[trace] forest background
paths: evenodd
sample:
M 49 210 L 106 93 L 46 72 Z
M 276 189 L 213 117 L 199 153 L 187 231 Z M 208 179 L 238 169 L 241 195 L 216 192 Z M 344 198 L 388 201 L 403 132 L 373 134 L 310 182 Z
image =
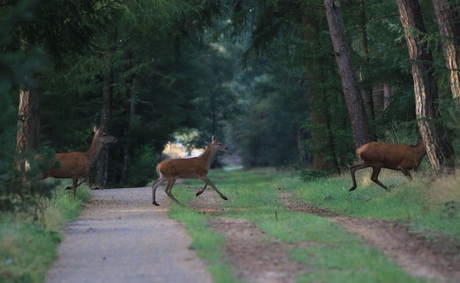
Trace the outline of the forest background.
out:
M 90 146 L 92 126 L 98 126 L 120 140 L 104 150 L 90 175 L 90 181 L 100 187 L 131 187 L 147 185 L 155 176 L 155 167 L 167 142 L 175 139 L 190 148 L 204 147 L 214 134 L 231 149 L 230 154 L 239 157 L 244 167 L 293 166 L 312 172 L 342 173 L 355 159 L 354 153 L 357 146 L 372 140 L 396 143 L 417 143 L 421 135 L 429 146 L 429 159 L 435 172 L 454 168 L 460 152 L 459 144 L 458 77 L 459 1 L 438 0 L 428 1 L 409 1 L 345 0 L 341 1 L 291 0 L 218 1 L 200 0 L 185 1 L 57 0 L 2 0 L 0 6 L 0 123 L 0 165 L 2 210 L 11 209 L 11 198 L 19 194 L 23 200 L 34 194 L 45 194 L 51 191 L 21 186 L 20 190 L 10 181 L 21 175 L 16 162 L 39 153 L 52 159 L 54 152 L 84 151 Z M 351 59 L 351 78 L 344 78 L 340 59 Z M 334 18 L 346 37 L 336 45 L 333 29 Z M 439 17 L 436 4 L 447 8 L 447 17 Z M 51 165 L 32 164 L 37 171 Z M 423 77 L 419 85 L 416 77 Z

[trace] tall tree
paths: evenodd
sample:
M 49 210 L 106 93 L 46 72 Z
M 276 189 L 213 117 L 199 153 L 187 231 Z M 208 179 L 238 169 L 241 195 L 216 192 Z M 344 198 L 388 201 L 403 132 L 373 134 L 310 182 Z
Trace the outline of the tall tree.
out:
M 403 27 L 410 58 L 412 62 L 412 72 L 416 105 L 416 113 L 419 129 L 421 136 L 424 141 L 426 150 L 431 164 L 434 170 L 439 172 L 444 165 L 449 165 L 448 161 L 452 159 L 453 149 L 446 132 L 439 120 L 439 115 L 437 107 L 438 101 L 438 88 L 434 73 L 433 61 L 431 52 L 423 38 L 426 30 L 418 1 L 408 0 L 397 0 L 400 18 Z
M 334 0 L 324 0 L 324 6 L 335 56 L 341 79 L 343 91 L 347 107 L 352 128 L 353 135 L 356 148 L 371 141 L 371 135 L 363 101 L 355 69 L 352 63 L 347 37 L 340 7 L 340 1 Z
M 437 20 L 440 33 L 442 37 L 442 42 L 444 55 L 447 67 L 449 71 L 450 79 L 450 84 L 452 96 L 460 106 L 460 28 L 459 17 L 460 7 L 459 3 L 454 1 L 440 0 L 432 0 Z
M 18 118 L 18 127 L 17 136 L 16 153 L 24 153 L 31 148 L 37 152 L 40 150 L 40 121 L 39 92 L 33 87 L 26 88 L 21 86 L 19 97 Z
M 40 49 L 50 64 L 58 68 L 65 64 L 62 60 L 65 54 L 73 52 L 80 53 L 87 48 L 98 23 L 102 21 L 102 17 L 97 16 L 101 9 L 98 1 L 72 1 L 55 0 L 47 2 L 39 1 L 33 1 L 33 19 L 28 21 L 23 21 L 14 28 L 15 40 L 8 48 L 23 50 L 26 53 L 33 53 L 35 49 Z M 38 98 L 41 90 L 38 85 L 37 73 L 26 82 L 21 81 L 19 88 L 20 106 L 18 110 L 19 120 L 19 126 L 17 136 L 17 151 L 24 151 L 30 148 L 39 150 L 40 130 L 40 106 Z M 22 5 L 21 2 L 12 1 L 0 6 L 2 10 L 9 6 Z
M 109 52 L 108 56 L 107 65 L 103 77 L 102 101 L 101 118 L 101 122 L 100 129 L 105 132 L 109 132 L 109 126 L 111 118 L 113 102 L 114 90 L 114 83 L 115 85 L 114 76 L 114 59 L 117 47 L 117 31 L 115 28 L 109 33 L 108 40 Z M 98 162 L 98 186 L 105 189 L 107 180 L 107 170 L 109 154 L 107 147 L 106 147 L 101 150 Z

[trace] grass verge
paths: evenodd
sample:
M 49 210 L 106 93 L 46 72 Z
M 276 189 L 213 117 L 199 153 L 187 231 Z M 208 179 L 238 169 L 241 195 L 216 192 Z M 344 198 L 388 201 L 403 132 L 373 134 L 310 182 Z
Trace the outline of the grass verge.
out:
M 18 282 L 36 283 L 44 281 L 47 270 L 56 258 L 58 246 L 62 238 L 62 234 L 60 230 L 68 221 L 76 218 L 81 210 L 81 203 L 91 198 L 91 192 L 87 186 L 81 185 L 77 191 L 77 201 L 74 200 L 71 193 L 62 189 L 57 189 L 53 198 L 43 201 L 44 207 L 39 220 L 32 220 L 29 214 L 17 214 L 3 213 L 0 217 L 0 282 L 11 283 Z
M 198 255 L 207 261 L 215 282 L 239 282 L 232 274 L 232 267 L 225 264 L 222 259 L 223 241 L 210 227 L 206 219 L 213 217 L 245 218 L 251 220 L 268 235 L 291 246 L 290 255 L 292 259 L 302 263 L 310 269 L 296 279 L 300 282 L 425 282 L 421 279 L 412 277 L 402 270 L 381 252 L 365 245 L 362 241 L 328 220 L 318 216 L 286 210 L 280 200 L 280 194 L 291 194 L 297 201 L 338 212 L 345 215 L 360 217 L 391 220 L 409 224 L 414 230 L 425 233 L 429 237 L 448 237 L 460 242 L 460 207 L 459 180 L 454 177 L 447 178 L 428 184 L 418 181 L 408 182 L 406 178 L 396 172 L 382 172 L 380 180 L 386 184 L 398 186 L 388 193 L 369 181 L 369 172 L 362 170 L 364 174 L 357 174 L 358 188 L 355 192 L 347 192 L 352 180 L 348 175 L 318 179 L 308 182 L 302 182 L 294 173 L 271 170 L 256 170 L 254 171 L 215 171 L 210 174 L 210 179 L 214 181 L 219 189 L 231 199 L 227 202 L 219 200 L 216 205 L 218 209 L 212 214 L 200 212 L 187 205 L 183 207 L 173 205 L 170 210 L 170 216 L 182 222 L 193 239 L 192 247 L 197 251 Z M 176 197 L 185 203 L 194 198 L 193 194 L 186 190 L 176 189 L 174 193 Z M 202 186 L 199 182 L 187 181 L 188 186 Z M 210 190 L 206 194 L 216 194 Z

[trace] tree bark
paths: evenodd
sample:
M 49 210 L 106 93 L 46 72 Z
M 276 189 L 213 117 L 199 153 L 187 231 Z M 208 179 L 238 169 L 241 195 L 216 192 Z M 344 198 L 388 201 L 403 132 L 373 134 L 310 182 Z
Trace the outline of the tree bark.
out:
M 343 91 L 349 115 L 355 144 L 356 148 L 372 140 L 364 105 L 356 73 L 352 61 L 345 33 L 345 29 L 340 8 L 340 2 L 337 0 L 325 0 L 324 5 L 330 34 L 342 84 Z
M 457 105 L 460 105 L 460 56 L 459 52 L 460 34 L 460 28 L 458 23 L 459 15 L 455 15 L 455 12 L 459 13 L 459 8 L 458 4 L 454 7 L 450 7 L 449 2 L 445 0 L 432 0 L 437 19 L 439 29 L 442 39 L 443 50 L 446 63 L 450 76 L 450 83 L 452 96 L 457 103 Z
M 325 65 L 324 59 L 314 57 L 307 59 L 306 63 L 308 71 L 306 75 L 307 84 L 308 90 L 309 109 L 311 121 L 313 127 L 310 131 L 313 143 L 312 170 L 327 171 L 335 170 L 339 171 L 337 156 L 334 144 L 334 138 L 331 127 L 331 121 L 329 105 L 326 99 L 326 95 L 322 89 L 317 86 L 325 83 L 325 78 L 324 71 Z M 307 27 L 304 33 L 304 37 L 305 45 L 309 43 L 314 44 L 314 49 L 322 49 L 322 43 L 320 37 L 320 22 L 317 17 L 317 13 L 308 10 L 304 12 L 302 19 L 302 24 Z M 304 144 L 299 141 L 299 149 L 304 148 Z M 306 162 L 307 157 L 304 152 L 302 161 Z M 298 132 L 300 136 L 300 128 Z
M 453 151 L 445 130 L 439 122 L 439 118 L 437 109 L 438 97 L 438 90 L 437 83 L 434 77 L 434 69 L 432 61 L 432 55 L 426 43 L 422 40 L 422 36 L 426 31 L 418 1 L 408 0 L 398 0 L 398 6 L 401 22 L 404 30 L 410 58 L 412 62 L 412 72 L 414 84 L 414 89 L 416 105 L 416 116 L 418 120 L 419 131 L 424 142 L 428 157 L 433 168 L 438 173 L 444 165 L 449 165 L 447 161 L 451 158 Z
M 32 149 L 39 153 L 40 147 L 40 118 L 39 95 L 37 90 L 33 88 L 27 88 L 21 87 L 19 97 L 18 120 L 18 125 L 16 149 L 16 153 L 24 153 L 29 150 Z
M 110 61 L 108 65 L 104 74 L 103 83 L 103 103 L 101 113 L 101 122 L 100 129 L 105 132 L 108 132 L 109 125 L 111 117 L 111 111 L 113 102 L 114 84 L 114 71 L 113 62 L 116 50 L 117 33 L 115 29 L 109 36 L 110 56 Z M 97 181 L 98 187 L 102 189 L 106 188 L 107 180 L 107 171 L 108 161 L 109 155 L 107 146 L 101 150 L 98 162 L 98 174 Z
M 369 62 L 369 51 L 367 29 L 367 23 L 365 5 L 365 0 L 359 0 L 360 8 L 360 19 L 361 17 L 360 26 L 362 38 L 362 46 L 364 54 L 365 68 L 368 68 Z M 374 88 L 370 85 L 363 88 L 363 93 L 364 105 L 367 106 L 367 112 L 371 120 L 374 121 L 376 120 L 376 111 L 374 107 L 374 103 L 373 99 L 374 99 L 372 90 Z M 361 81 L 366 80 L 362 71 L 360 77 Z
M 126 83 L 130 86 L 129 87 L 126 92 L 125 99 L 125 106 L 124 119 L 125 117 L 123 135 L 125 139 L 122 146 L 122 158 L 123 162 L 120 182 L 123 184 L 128 184 L 129 152 L 129 140 L 131 124 L 133 118 L 134 112 L 135 95 L 136 85 L 136 75 L 132 74 Z M 126 71 L 131 71 L 129 70 L 134 67 L 132 61 L 134 56 L 132 51 L 127 51 L 127 64 Z

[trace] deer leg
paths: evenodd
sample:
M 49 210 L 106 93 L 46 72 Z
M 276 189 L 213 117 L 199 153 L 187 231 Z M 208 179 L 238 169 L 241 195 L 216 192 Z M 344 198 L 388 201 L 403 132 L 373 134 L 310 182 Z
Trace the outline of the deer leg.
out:
M 176 180 L 177 179 L 171 179 L 173 180 L 168 180 L 168 184 L 165 190 L 166 193 L 172 200 L 181 205 L 181 203 L 172 195 L 172 191 L 171 193 L 173 187 Z
M 82 181 L 76 184 L 75 188 L 79 186 L 83 183 L 87 181 L 88 180 L 86 176 L 85 178 L 82 179 Z M 69 186 L 65 188 L 65 190 L 69 190 L 73 189 L 73 185 L 72 187 Z M 80 178 L 81 177 L 77 177 L 77 182 Z M 73 180 L 73 177 L 72 178 Z
M 409 171 L 410 170 L 406 170 L 404 169 L 400 166 L 397 168 L 410 180 L 412 180 L 413 179 Z
M 162 184 L 166 181 L 166 180 L 160 177 L 160 178 L 155 181 L 152 186 L 152 204 L 155 204 L 153 205 L 159 206 L 159 205 L 155 200 L 156 189 Z
M 82 178 L 81 183 L 80 181 L 77 185 L 77 188 L 79 186 L 83 183 L 88 181 L 87 177 L 83 177 L 85 178 Z
M 207 186 L 207 184 L 205 184 L 205 186 L 200 190 L 196 193 L 196 196 L 198 196 L 202 194 L 205 190 Z
M 381 167 L 373 167 L 373 174 L 372 172 L 371 180 L 383 188 L 387 191 L 389 191 L 389 188 L 383 184 L 378 180 L 378 176 L 381 170 Z
M 358 169 L 359 170 L 370 167 L 371 166 L 365 163 L 363 163 L 361 164 L 354 165 L 350 167 L 350 171 L 352 179 L 353 184 L 349 191 L 351 191 L 355 190 L 357 186 L 356 182 L 355 173 Z
M 75 176 L 73 176 L 72 179 L 72 188 L 74 199 L 76 199 L 76 190 L 78 186 L 78 181 L 79 177 Z
M 205 176 L 203 176 L 199 177 L 199 178 L 212 188 L 216 191 L 221 198 L 225 200 L 228 200 L 228 198 L 222 194 L 210 180 Z M 204 192 L 204 189 L 203 190 Z

